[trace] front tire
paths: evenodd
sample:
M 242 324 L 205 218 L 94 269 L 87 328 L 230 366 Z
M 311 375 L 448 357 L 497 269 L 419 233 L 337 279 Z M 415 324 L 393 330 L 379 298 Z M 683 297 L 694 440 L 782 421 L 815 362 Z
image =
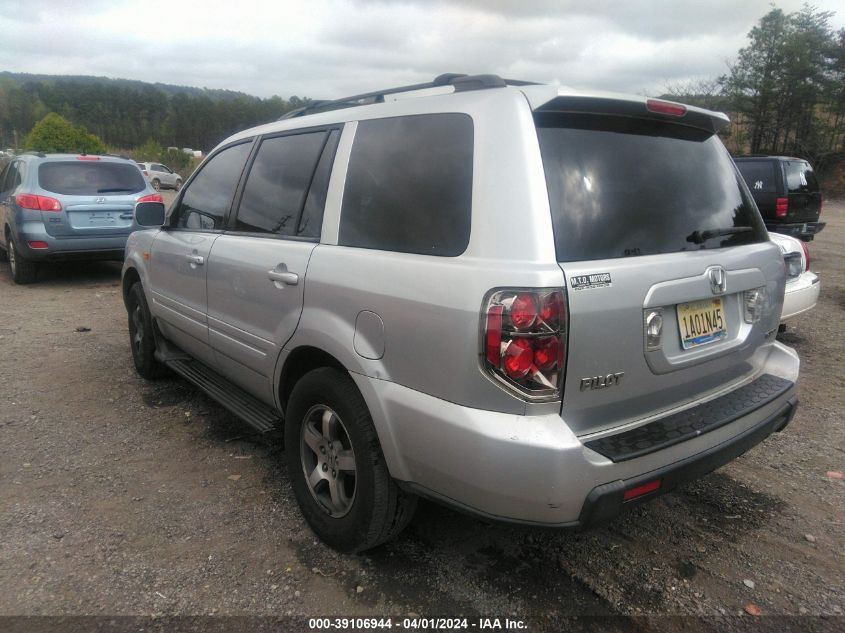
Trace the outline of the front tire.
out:
M 157 179 L 153 179 L 151 183 L 156 192 L 161 190 L 161 185 L 160 180 L 156 178 Z
M 36 280 L 38 271 L 38 264 L 30 260 L 24 258 L 19 252 L 17 248 L 13 237 L 9 235 L 7 243 L 8 251 L 8 260 L 13 280 L 17 284 L 23 285 L 32 283 Z
M 155 358 L 155 342 L 152 318 L 148 307 L 141 282 L 136 282 L 130 289 L 127 301 L 128 324 L 130 343 L 134 366 L 139 375 L 146 379 L 151 380 L 165 376 L 168 372 L 166 367 Z
M 290 396 L 285 423 L 285 448 L 288 472 L 296 499 L 309 526 L 328 545 L 342 552 L 360 552 L 377 546 L 395 537 L 410 521 L 416 508 L 417 498 L 401 490 L 389 474 L 371 417 L 363 398 L 349 375 L 337 369 L 325 367 L 311 371 L 297 382 Z

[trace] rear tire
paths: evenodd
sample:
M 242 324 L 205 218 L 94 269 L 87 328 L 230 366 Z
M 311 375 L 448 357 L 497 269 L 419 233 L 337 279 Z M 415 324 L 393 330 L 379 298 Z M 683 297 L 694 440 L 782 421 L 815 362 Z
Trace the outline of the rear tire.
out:
M 177 192 L 181 189 L 182 185 L 182 181 L 181 179 L 177 179 L 174 190 Z
M 416 509 L 417 497 L 401 490 L 389 474 L 371 417 L 363 398 L 349 375 L 337 369 L 325 367 L 310 371 L 296 383 L 290 396 L 285 423 L 285 448 L 288 472 L 296 499 L 309 526 L 326 544 L 342 552 L 360 552 L 377 546 L 395 537 L 406 527 Z
M 159 179 L 156 178 L 151 181 L 152 186 L 155 190 L 156 191 L 160 191 L 161 187 L 161 184 Z
M 127 301 L 128 324 L 130 343 L 134 366 L 139 375 L 148 380 L 153 380 L 165 376 L 168 372 L 167 367 L 158 361 L 155 357 L 156 348 L 152 318 L 148 307 L 141 282 L 136 282 L 130 289 Z
M 38 264 L 21 256 L 17 248 L 13 237 L 9 234 L 7 243 L 8 247 L 8 259 L 13 280 L 17 284 L 23 285 L 32 283 L 36 281 L 38 270 Z

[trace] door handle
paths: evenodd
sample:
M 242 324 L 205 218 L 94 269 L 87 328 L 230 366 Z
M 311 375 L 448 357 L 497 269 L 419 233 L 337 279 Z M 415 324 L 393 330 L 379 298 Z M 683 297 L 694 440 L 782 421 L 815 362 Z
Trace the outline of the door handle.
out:
M 204 258 L 203 256 L 191 254 L 186 256 L 187 261 L 194 265 L 200 266 L 204 264 Z
M 299 278 L 297 273 L 287 271 L 285 265 L 281 265 L 278 269 L 268 271 L 268 278 L 275 283 L 283 283 L 289 285 L 297 285 Z

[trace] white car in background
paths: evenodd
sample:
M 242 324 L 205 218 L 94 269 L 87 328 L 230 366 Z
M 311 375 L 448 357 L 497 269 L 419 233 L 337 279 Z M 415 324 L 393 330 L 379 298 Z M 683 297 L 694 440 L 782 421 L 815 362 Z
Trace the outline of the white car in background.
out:
M 806 242 L 787 235 L 776 233 L 770 233 L 770 237 L 780 248 L 784 255 L 787 277 L 781 321 L 794 317 L 812 309 L 816 305 L 820 290 L 820 281 L 817 275 L 809 270 L 809 250 Z

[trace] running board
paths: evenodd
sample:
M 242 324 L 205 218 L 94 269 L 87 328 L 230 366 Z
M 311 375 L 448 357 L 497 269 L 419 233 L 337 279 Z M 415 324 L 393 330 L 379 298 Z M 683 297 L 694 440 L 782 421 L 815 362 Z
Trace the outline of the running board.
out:
M 242 420 L 260 432 L 265 433 L 281 427 L 283 418 L 276 411 L 245 391 L 234 385 L 216 372 L 199 362 L 176 357 L 164 361 L 167 367 L 196 386 Z

